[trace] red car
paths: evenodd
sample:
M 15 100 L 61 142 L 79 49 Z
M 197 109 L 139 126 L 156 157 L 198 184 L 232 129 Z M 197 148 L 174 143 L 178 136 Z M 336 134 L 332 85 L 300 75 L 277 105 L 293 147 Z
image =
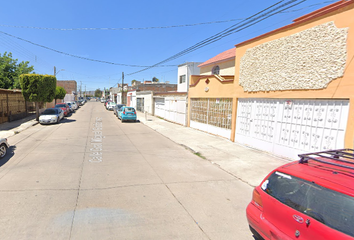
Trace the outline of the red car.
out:
M 299 155 L 300 161 L 292 162 L 284 165 L 274 170 L 263 180 L 261 184 L 254 189 L 252 201 L 247 208 L 246 213 L 250 229 L 256 239 L 275 240 L 275 239 L 288 240 L 293 239 L 320 240 L 332 240 L 336 239 L 345 240 L 354 240 L 354 149 L 340 149 Z
M 57 104 L 56 103 L 55 108 L 61 108 L 64 112 L 64 116 L 68 116 L 70 113 L 70 107 L 65 103 L 58 103 L 60 104 Z

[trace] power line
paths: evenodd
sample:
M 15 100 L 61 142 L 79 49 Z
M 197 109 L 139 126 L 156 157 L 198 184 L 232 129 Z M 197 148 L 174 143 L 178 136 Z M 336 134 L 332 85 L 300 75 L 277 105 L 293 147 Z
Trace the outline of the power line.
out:
M 283 11 L 280 13 L 287 13 L 300 11 L 305 9 L 320 5 L 330 3 L 337 2 L 337 0 L 331 0 L 333 1 L 328 1 L 315 4 L 310 5 L 302 8 L 296 9 L 289 11 Z
M 203 47 L 220 40 L 225 37 L 250 27 L 274 15 L 298 5 L 308 0 L 301 0 L 300 2 L 296 3 L 299 0 L 292 0 L 282 3 L 286 0 L 282 0 L 261 11 L 230 27 L 208 38 L 203 40 L 184 50 L 183 50 L 176 54 L 172 56 L 153 65 L 132 73 L 126 75 L 131 75 L 142 72 L 157 66 L 173 60 L 196 50 Z
M 238 21 L 242 21 L 246 19 L 229 19 L 227 20 L 222 20 L 206 22 L 199 23 L 185 24 L 167 26 L 163 26 L 141 27 L 125 27 L 117 28 L 113 27 L 91 28 L 93 27 L 79 28 L 53 28 L 47 27 L 25 26 L 18 26 L 12 25 L 0 24 L 1 27 L 19 28 L 30 29 L 44 30 L 59 31 L 95 31 L 102 30 L 107 31 L 136 30 L 140 30 L 161 29 L 175 28 L 190 27 L 204 25 L 216 24 L 223 23 Z M 281 11 L 281 13 L 286 13 L 299 11 L 304 9 L 323 4 L 336 2 L 338 0 L 334 0 L 330 1 L 327 1 L 310 5 L 303 8 L 297 9 L 290 11 Z
M 104 63 L 108 64 L 115 65 L 130 67 L 148 67 L 150 66 L 134 65 L 117 63 L 106 61 L 88 58 L 76 55 L 75 55 L 61 51 L 39 44 L 33 42 L 16 36 L 10 34 L 2 31 L 0 31 L 0 33 L 4 34 L 11 37 L 15 38 L 19 40 L 24 41 L 33 45 L 41 47 L 51 51 L 57 52 L 57 53 L 85 60 L 96 62 Z M 174 67 L 177 65 L 161 65 L 158 67 Z
M 4 27 L 19 28 L 33 29 L 44 30 L 65 31 L 83 31 L 87 30 L 91 31 L 96 30 L 140 30 L 159 29 L 176 28 L 197 26 L 213 24 L 224 23 L 244 20 L 242 19 L 230 19 L 228 20 L 224 20 L 208 22 L 200 23 L 189 24 L 179 25 L 166 26 L 146 27 L 135 27 L 111 28 L 61 28 L 50 28 L 44 27 L 24 26 L 20 26 L 8 25 L 0 24 L 0 26 Z

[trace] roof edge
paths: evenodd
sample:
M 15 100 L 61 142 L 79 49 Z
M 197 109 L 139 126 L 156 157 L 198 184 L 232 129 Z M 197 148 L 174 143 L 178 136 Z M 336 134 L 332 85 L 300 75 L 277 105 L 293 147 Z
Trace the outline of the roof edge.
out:
M 209 63 L 203 64 L 205 63 L 203 63 L 199 65 L 198 66 L 198 67 L 202 67 L 210 65 L 212 65 L 223 62 L 228 61 L 234 59 L 235 59 L 235 55 L 234 57 L 230 57 L 226 59 L 224 59 L 217 61 Z
M 354 3 L 354 0 L 342 0 L 334 3 L 319 9 L 315 11 L 298 18 L 293 20 L 293 23 L 286 25 L 282 27 L 269 32 L 250 39 L 235 45 L 236 48 L 249 43 L 276 33 L 286 29 L 289 28 L 294 27 L 303 23 L 310 20 L 314 19 L 332 12 L 345 7 L 349 5 Z

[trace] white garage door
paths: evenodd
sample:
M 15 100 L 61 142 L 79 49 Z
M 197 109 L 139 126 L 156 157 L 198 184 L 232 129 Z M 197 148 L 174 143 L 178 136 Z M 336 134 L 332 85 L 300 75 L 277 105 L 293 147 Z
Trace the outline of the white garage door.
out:
M 178 97 L 172 98 L 174 97 L 170 97 L 166 98 L 155 98 L 155 115 L 163 118 L 169 121 L 174 122 L 180 124 L 184 126 L 186 125 L 186 98 L 184 97 Z
M 303 152 L 312 152 L 330 149 L 344 148 L 344 137 L 347 123 L 349 107 L 349 100 L 313 100 L 281 99 L 239 99 L 237 113 L 235 141 L 244 144 L 279 155 L 295 159 L 297 159 L 297 155 Z

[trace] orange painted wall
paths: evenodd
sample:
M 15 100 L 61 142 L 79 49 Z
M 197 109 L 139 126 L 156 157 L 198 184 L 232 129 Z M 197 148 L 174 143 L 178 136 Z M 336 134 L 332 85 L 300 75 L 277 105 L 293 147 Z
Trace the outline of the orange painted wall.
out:
M 324 10 L 315 18 L 309 19 L 298 22 L 259 37 L 240 44 L 236 45 L 235 81 L 235 91 L 225 91 L 229 94 L 233 94 L 234 98 L 280 98 L 285 99 L 289 98 L 300 99 L 350 99 L 349 116 L 345 140 L 345 146 L 348 147 L 353 148 L 354 133 L 354 16 L 354 1 L 347 1 L 347 6 L 325 14 Z M 247 49 L 257 46 L 263 43 L 282 38 L 331 21 L 333 21 L 337 28 L 348 28 L 347 43 L 347 58 L 344 76 L 334 80 L 330 83 L 326 89 L 318 90 L 300 90 L 282 91 L 260 92 L 245 92 L 239 84 L 240 61 Z M 233 111 L 233 119 L 236 119 L 236 111 Z
M 190 87 L 188 93 L 188 106 L 191 106 L 191 101 L 190 103 L 191 98 L 233 98 L 233 113 L 236 109 L 235 92 L 234 76 L 224 76 L 225 81 L 221 81 L 212 75 L 206 76 L 199 75 L 197 76 L 191 76 L 190 81 Z M 235 124 L 235 120 L 233 117 L 232 122 L 232 127 L 231 132 L 234 133 L 235 129 L 234 130 Z M 190 125 L 190 118 L 191 114 L 188 111 L 188 128 Z M 209 81 L 208 85 L 206 82 L 207 78 Z M 231 142 L 235 140 L 231 138 Z M 208 91 L 205 89 L 208 88 Z M 190 111 L 190 108 L 187 109 Z

